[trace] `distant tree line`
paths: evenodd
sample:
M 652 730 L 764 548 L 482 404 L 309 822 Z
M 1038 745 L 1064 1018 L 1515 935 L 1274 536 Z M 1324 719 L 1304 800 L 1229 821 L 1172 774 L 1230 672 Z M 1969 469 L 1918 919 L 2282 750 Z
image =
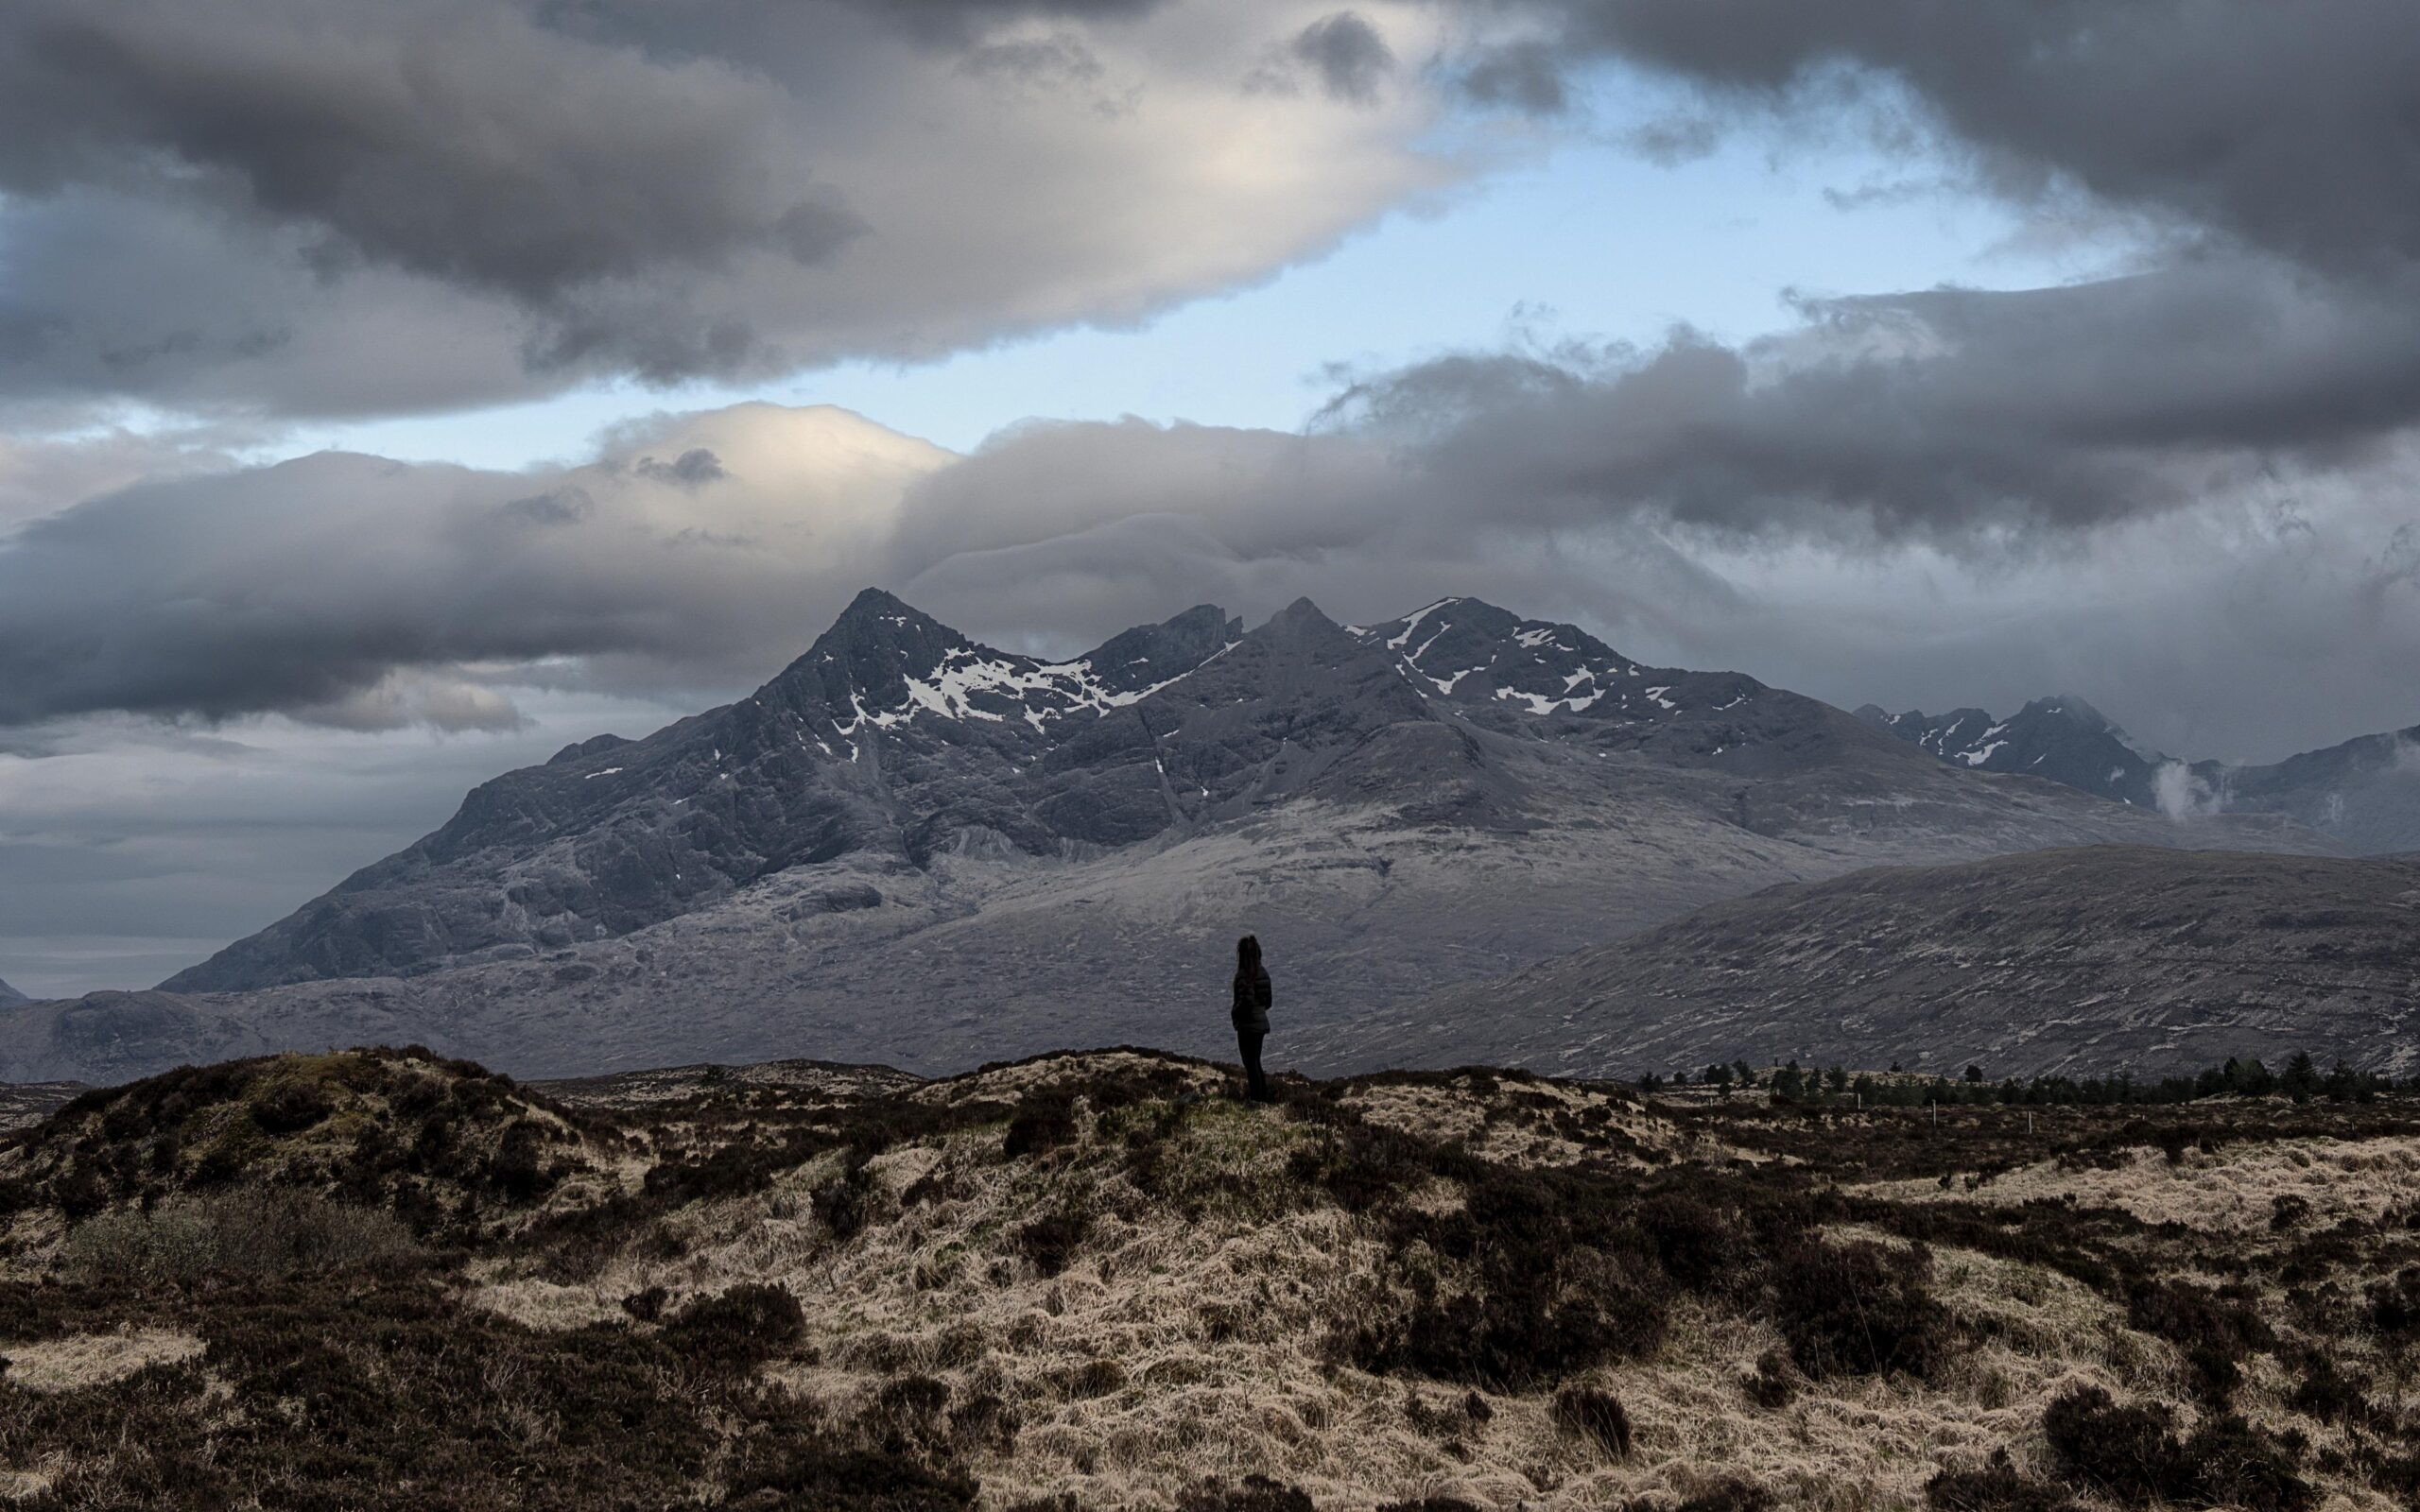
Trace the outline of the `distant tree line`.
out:
M 1979 1065 L 1968 1064 L 1962 1076 L 1907 1076 L 1895 1063 L 1890 1076 L 1850 1073 L 1842 1067 L 1801 1068 L 1795 1060 L 1761 1073 L 1743 1060 L 1712 1064 L 1698 1074 L 1647 1074 L 1638 1083 L 1645 1091 L 1695 1085 L 1727 1093 L 1735 1088 L 1767 1091 L 1775 1102 L 1825 1106 L 1902 1107 L 1940 1105 L 2092 1106 L 2176 1104 L 2222 1095 L 2367 1103 L 2398 1089 L 2420 1092 L 2420 1074 L 2399 1084 L 2390 1076 L 2356 1070 L 2340 1060 L 2324 1074 L 2310 1055 L 2298 1051 L 2280 1072 L 2272 1072 L 2257 1058 L 2232 1058 L 2193 1074 L 2138 1080 L 2123 1071 L 2105 1077 L 2042 1076 L 1990 1081 Z

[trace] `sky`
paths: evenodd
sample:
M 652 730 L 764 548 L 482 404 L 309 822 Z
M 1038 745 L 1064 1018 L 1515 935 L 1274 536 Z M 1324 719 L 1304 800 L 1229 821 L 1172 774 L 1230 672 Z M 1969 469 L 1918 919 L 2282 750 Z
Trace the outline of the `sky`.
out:
M 1203 600 L 1255 620 L 1305 593 L 1340 619 L 1381 619 L 1452 592 L 1580 624 L 1647 662 L 1737 669 L 1838 703 L 1934 710 L 2076 695 L 2171 755 L 2265 761 L 2420 718 L 2420 516 L 2411 490 L 2420 364 L 2420 13 L 2377 0 L 2249 9 L 2191 0 L 25 0 L 0 15 L 0 978 L 39 995 L 148 986 L 441 823 L 471 784 L 605 729 L 634 735 L 753 687 L 873 582 L 994 644 L 1066 653 Z

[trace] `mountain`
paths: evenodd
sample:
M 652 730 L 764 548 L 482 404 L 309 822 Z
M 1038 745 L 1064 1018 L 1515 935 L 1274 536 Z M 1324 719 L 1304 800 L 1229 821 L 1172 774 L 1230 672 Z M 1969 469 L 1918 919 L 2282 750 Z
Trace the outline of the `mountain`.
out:
M 1893 715 L 1869 703 L 1857 711 L 1858 717 L 1945 760 L 1972 769 L 2035 776 L 2146 809 L 2158 807 L 2153 782 L 2157 771 L 2169 759 L 2138 744 L 2083 699 L 2066 696 L 2033 700 L 2004 721 L 1970 707 L 1933 716 L 1915 710 Z
M 1527 619 L 1473 599 L 1448 599 L 1382 626 L 1340 627 L 1304 600 L 1251 630 L 1209 606 L 1120 636 L 1073 662 L 1046 662 L 980 645 L 886 593 L 868 591 L 800 659 L 750 697 L 633 741 L 603 736 L 479 786 L 441 830 L 150 993 L 103 993 L 0 1017 L 0 1076 L 112 1081 L 188 1060 L 361 1042 L 421 1043 L 525 1074 L 574 1074 L 674 1063 L 811 1056 L 939 1071 L 1072 1045 L 1142 1041 L 1209 1053 L 1228 1043 L 1223 994 L 1236 933 L 1260 933 L 1280 980 L 1280 1063 L 1327 1068 L 1387 1061 L 1357 1031 L 1374 1011 L 1636 931 L 1765 885 L 1871 867 L 2101 842 L 2325 850 L 2319 837 L 2275 819 L 2175 823 L 2038 780 L 1955 769 L 1832 707 L 1738 675 L 1644 667 L 1572 626 Z
M 2058 1072 L 2174 1071 L 2250 1055 L 2275 1065 L 2296 1049 L 2404 1075 L 2420 1067 L 2409 1022 L 2420 991 L 2420 861 L 2100 847 L 2040 851 L 1947 866 L 1877 868 L 1813 884 L 1788 885 L 1715 905 L 1618 943 L 1583 950 L 1497 981 L 1466 985 L 1367 1025 L 1369 1040 L 1395 1046 L 1408 1066 L 1483 1059 L 1583 1076 L 1692 1068 L 1719 1061 L 1907 1066 L 1953 1074 L 1976 1061 L 1993 1077 Z M 1443 1023 L 1478 1027 L 1441 1036 Z
M 942 849 L 1060 853 L 1072 845 L 1116 845 L 1147 837 L 1169 822 L 1160 784 L 1138 770 L 1132 752 L 1150 743 L 1133 720 L 1098 721 L 1232 644 L 1241 627 L 1207 607 L 1118 637 L 1086 658 L 1056 664 L 979 646 L 884 593 L 868 589 L 798 661 L 750 697 L 632 741 L 607 734 L 565 748 L 545 764 L 482 783 L 440 831 L 348 878 L 327 896 L 162 984 L 164 991 L 238 990 L 314 979 L 407 973 L 616 936 L 708 905 L 769 874 L 857 852 L 888 852 L 920 865 Z M 1092 764 L 1047 760 L 1070 716 L 1085 715 Z
M 30 1001 L 26 995 L 16 990 L 4 981 L 0 981 L 0 1006 L 7 1006 Z
M 2420 725 L 2360 737 L 2265 765 L 2194 763 L 2192 799 L 2212 812 L 2274 814 L 2330 835 L 2360 854 L 2386 854 L 2420 850 Z
M 2142 746 L 2083 699 L 2067 696 L 2035 700 L 2004 721 L 1974 708 L 1929 715 L 1915 710 L 1893 715 L 1870 703 L 1857 711 L 1858 717 L 1944 760 L 1977 770 L 2037 776 L 2139 807 L 2187 813 L 2265 814 L 2283 816 L 2334 838 L 2357 853 L 2382 854 L 2420 849 L 2420 726 L 2358 738 L 2266 765 L 2176 760 Z

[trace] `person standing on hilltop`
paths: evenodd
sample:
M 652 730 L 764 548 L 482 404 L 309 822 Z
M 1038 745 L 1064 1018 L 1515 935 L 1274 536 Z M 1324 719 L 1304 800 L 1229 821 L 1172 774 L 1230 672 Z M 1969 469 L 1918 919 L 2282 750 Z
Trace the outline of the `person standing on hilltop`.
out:
M 1254 1102 L 1269 1101 L 1268 1088 L 1261 1062 L 1261 1049 L 1270 1027 L 1269 1011 L 1273 1000 L 1270 976 L 1263 965 L 1259 942 L 1254 935 L 1245 935 L 1238 939 L 1236 971 L 1233 982 L 1232 1021 L 1236 1031 L 1242 1061 L 1248 1074 L 1248 1097 Z

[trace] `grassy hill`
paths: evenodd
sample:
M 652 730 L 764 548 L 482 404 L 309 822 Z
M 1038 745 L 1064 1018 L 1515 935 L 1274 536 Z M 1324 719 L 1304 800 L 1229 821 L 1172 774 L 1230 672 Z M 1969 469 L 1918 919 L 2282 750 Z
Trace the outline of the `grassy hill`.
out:
M 1468 1071 L 1284 1082 L 1278 1107 L 1239 1104 L 1221 1067 L 1139 1050 L 1054 1056 L 931 1083 L 852 1067 L 699 1068 L 538 1090 L 413 1050 L 232 1062 L 83 1095 L 0 1149 L 0 1493 L 27 1507 L 499 1507 L 1409 1509 L 2094 1508 L 2149 1504 L 2390 1508 L 2420 1497 L 2420 1104 L 2219 1096 L 2169 1108 L 1817 1108 Z

